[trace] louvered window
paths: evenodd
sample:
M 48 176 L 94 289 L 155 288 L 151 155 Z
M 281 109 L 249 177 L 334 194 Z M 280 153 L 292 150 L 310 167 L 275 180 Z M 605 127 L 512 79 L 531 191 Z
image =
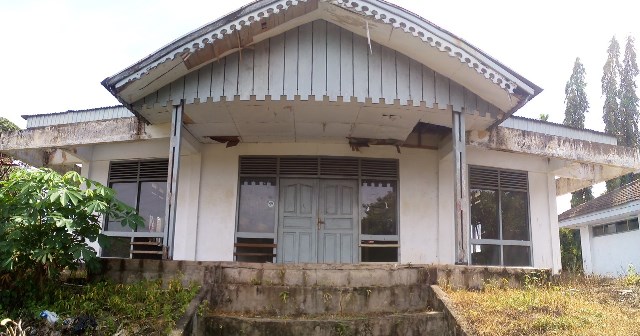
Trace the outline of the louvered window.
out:
M 398 160 L 384 159 L 365 159 L 342 157 L 272 157 L 249 156 L 240 158 L 240 176 L 277 176 L 324 177 L 340 177 L 351 178 L 365 177 L 378 178 L 397 179 L 399 175 L 398 164 Z
M 531 250 L 529 216 L 528 173 L 523 171 L 503 170 L 494 168 L 470 166 L 469 170 L 471 229 L 471 264 L 482 265 L 531 266 Z
M 111 237 L 112 243 L 102 250 L 102 257 L 121 257 L 126 258 L 133 257 L 162 258 L 162 240 L 164 229 L 168 167 L 168 159 L 160 159 L 158 160 L 126 161 L 114 161 L 110 163 L 109 174 L 109 186 L 116 192 L 116 196 L 119 200 L 135 209 L 145 221 L 145 225 L 134 230 L 128 227 L 123 227 L 120 222 L 105 219 L 105 233 Z

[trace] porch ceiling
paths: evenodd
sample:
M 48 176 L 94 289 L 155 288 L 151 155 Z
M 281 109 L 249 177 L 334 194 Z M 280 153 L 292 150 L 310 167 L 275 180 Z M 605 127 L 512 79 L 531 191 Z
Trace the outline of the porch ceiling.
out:
M 261 101 L 257 100 L 245 101 L 237 101 L 205 102 L 185 105 L 184 124 L 191 134 L 203 143 L 216 143 L 210 137 L 238 137 L 240 142 L 308 142 L 347 143 L 349 138 L 361 138 L 405 141 L 418 122 L 450 127 L 452 122 L 451 109 L 443 110 L 436 107 L 375 104 L 369 101 L 364 103 L 356 102 L 307 101 L 295 100 Z M 465 114 L 467 129 L 487 128 L 496 120 L 494 115 Z M 153 124 L 161 124 L 170 122 L 170 106 L 156 106 L 144 110 Z

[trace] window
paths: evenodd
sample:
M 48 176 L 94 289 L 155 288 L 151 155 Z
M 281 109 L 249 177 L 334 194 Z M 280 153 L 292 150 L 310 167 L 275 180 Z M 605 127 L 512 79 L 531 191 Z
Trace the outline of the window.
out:
M 361 262 L 394 262 L 398 260 L 398 235 L 397 212 L 397 190 L 396 181 L 386 180 L 371 180 L 363 179 L 360 187 L 361 213 L 361 238 L 366 238 L 361 240 Z
M 526 172 L 479 167 L 471 166 L 469 170 L 470 194 L 469 192 L 471 225 L 471 263 L 476 265 L 531 266 L 531 250 L 528 203 L 528 180 Z
M 594 237 L 625 232 L 629 231 L 638 230 L 639 226 L 638 218 L 634 218 L 625 220 L 603 225 L 595 226 L 592 228 Z
M 162 257 L 162 239 L 164 235 L 165 222 L 166 194 L 168 167 L 168 160 L 127 161 L 117 161 L 111 162 L 109 172 L 109 185 L 116 193 L 116 198 L 135 209 L 144 220 L 144 227 L 138 227 L 135 231 L 128 227 L 123 227 L 120 222 L 106 219 L 104 233 L 110 237 L 108 245 L 102 251 L 102 257 L 115 257 L 126 258 L 135 257 L 154 258 L 158 259 Z

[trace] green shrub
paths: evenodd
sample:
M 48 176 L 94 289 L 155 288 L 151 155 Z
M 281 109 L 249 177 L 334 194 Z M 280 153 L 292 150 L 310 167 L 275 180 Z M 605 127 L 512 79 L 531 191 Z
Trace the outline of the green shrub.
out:
M 51 280 L 57 280 L 63 269 L 75 269 L 81 261 L 91 268 L 96 265 L 97 259 L 96 250 L 88 244 L 97 240 L 100 245 L 104 244 L 106 237 L 101 234 L 100 218 L 105 215 L 121 222 L 123 226 L 135 228 L 144 224 L 143 219 L 135 213 L 134 209 L 117 200 L 114 191 L 98 183 L 82 177 L 77 172 L 68 172 L 63 176 L 49 169 L 19 169 L 12 172 L 8 179 L 0 183 L 0 308 L 22 306 L 26 302 L 32 302 L 49 292 L 46 287 L 52 285 Z

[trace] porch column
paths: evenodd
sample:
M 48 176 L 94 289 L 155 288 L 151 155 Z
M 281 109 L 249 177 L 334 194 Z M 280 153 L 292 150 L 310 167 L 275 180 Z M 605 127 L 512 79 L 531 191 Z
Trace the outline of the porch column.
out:
M 468 199 L 466 151 L 466 137 L 465 122 L 463 113 L 458 111 L 453 111 L 452 116 L 452 139 L 454 171 L 454 198 L 455 202 L 454 211 L 455 238 L 456 250 L 455 260 L 456 264 L 463 265 L 469 264 L 469 205 Z
M 178 192 L 178 182 L 180 163 L 181 133 L 183 124 L 182 122 L 184 107 L 184 100 L 181 100 L 179 105 L 173 105 L 171 124 L 170 145 L 167 186 L 165 214 L 164 245 L 166 249 L 164 258 L 169 259 L 173 259 L 174 241 L 176 217 L 176 208 Z
M 589 274 L 593 273 L 592 257 L 591 253 L 591 249 L 592 231 L 590 226 L 584 226 L 579 228 L 580 232 L 581 244 L 582 257 L 583 265 L 583 270 L 585 274 Z

